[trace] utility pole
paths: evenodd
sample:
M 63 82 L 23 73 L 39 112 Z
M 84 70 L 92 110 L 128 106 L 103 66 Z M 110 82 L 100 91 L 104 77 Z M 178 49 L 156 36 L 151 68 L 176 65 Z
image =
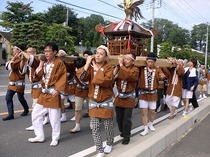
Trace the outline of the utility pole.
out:
M 154 28 L 154 21 L 155 7 L 155 0 L 152 0 L 152 25 L 151 26 L 153 30 Z M 154 49 L 154 35 L 152 35 L 151 39 L 150 52 L 153 53 Z
M 207 67 L 207 63 L 208 53 L 208 25 L 209 25 L 207 21 L 207 29 L 206 42 L 206 46 L 205 59 L 205 67 Z
M 66 7 L 67 11 L 66 18 L 66 26 L 68 26 L 68 21 L 69 13 L 69 9 L 70 8 Z
M 162 0 L 152 0 L 152 6 L 151 4 L 152 10 L 152 24 L 151 25 L 152 29 L 154 29 L 155 17 L 155 9 L 160 8 L 161 8 L 162 2 Z M 150 52 L 153 53 L 154 51 L 154 35 L 152 35 L 151 39 Z M 158 1 L 157 4 L 158 5 L 155 5 L 156 1 Z M 157 52 L 157 56 L 159 56 L 159 52 Z
M 67 11 L 66 16 L 66 21 L 64 22 L 64 26 L 68 27 L 68 19 L 69 11 L 68 7 L 66 7 Z M 66 47 L 67 43 L 67 42 L 65 42 L 64 44 Z

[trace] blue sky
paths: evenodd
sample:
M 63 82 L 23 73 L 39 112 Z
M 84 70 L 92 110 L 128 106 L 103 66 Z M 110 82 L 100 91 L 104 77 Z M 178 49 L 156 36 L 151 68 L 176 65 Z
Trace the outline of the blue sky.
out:
M 191 30 L 194 24 L 195 25 L 202 23 L 210 22 L 210 0 L 156 0 L 156 7 L 162 1 L 160 8 L 155 9 L 155 17 L 169 19 L 167 20 L 173 21 L 174 24 L 178 24 L 181 27 Z M 117 5 L 118 4 L 123 2 L 123 0 L 61 0 L 66 2 L 83 7 L 97 11 L 124 19 L 125 15 L 124 11 L 120 10 Z M 43 12 L 45 11 L 54 4 L 63 4 L 53 0 L 24 0 L 21 2 L 28 3 L 32 2 L 31 6 L 32 6 L 35 12 Z M 152 0 L 144 0 L 143 4 L 139 6 L 141 10 L 143 15 L 147 20 L 139 20 L 138 23 L 146 22 L 152 18 L 152 9 L 150 8 Z M 85 17 L 90 15 L 95 13 L 88 11 L 75 7 L 68 5 L 66 5 L 74 10 L 78 15 L 78 17 Z M 7 6 L 6 0 L 1 0 L 0 12 L 6 11 L 5 7 Z M 114 21 L 119 21 L 119 19 L 114 18 L 106 16 L 103 17 L 107 20 Z M 18 0 L 10 0 L 10 2 L 15 2 Z M 116 7 L 109 6 L 111 5 L 116 6 Z M 108 5 L 102 2 L 110 4 Z M 133 0 L 133 2 L 135 1 L 137 0 Z

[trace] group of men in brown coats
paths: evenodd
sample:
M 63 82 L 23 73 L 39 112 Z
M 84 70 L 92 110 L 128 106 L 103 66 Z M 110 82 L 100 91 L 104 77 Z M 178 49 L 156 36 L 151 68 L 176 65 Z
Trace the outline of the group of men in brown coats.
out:
M 86 60 L 80 59 L 68 64 L 64 62 L 56 56 L 58 52 L 58 47 L 56 43 L 52 42 L 48 42 L 44 47 L 45 61 L 39 60 L 34 54 L 29 52 L 34 48 L 28 49 L 25 54 L 19 46 L 13 47 L 19 51 L 14 53 L 12 60 L 6 64 L 6 68 L 11 71 L 8 92 L 6 97 L 9 115 L 2 120 L 14 119 L 11 101 L 13 95 L 16 91 L 20 95 L 24 94 L 24 82 L 25 73 L 28 73 L 29 79 L 32 85 L 32 96 L 33 100 L 32 121 L 35 137 L 27 140 L 32 143 L 37 142 L 44 142 L 45 138 L 44 134 L 43 125 L 44 118 L 48 115 L 52 130 L 52 140 L 49 146 L 54 146 L 58 145 L 60 137 L 60 124 L 62 100 L 62 95 L 75 95 L 75 107 L 76 125 L 70 132 L 76 132 L 80 131 L 80 122 L 82 106 L 85 98 L 89 108 L 90 124 L 92 132 L 92 136 L 98 153 L 96 157 L 103 157 L 105 153 L 111 153 L 114 141 L 113 122 L 114 114 L 116 111 L 116 118 L 121 137 L 123 138 L 122 144 L 128 144 L 130 141 L 132 122 L 132 112 L 137 103 L 141 111 L 141 115 L 144 128 L 140 135 L 145 136 L 151 131 L 155 131 L 153 122 L 155 118 L 156 103 L 158 99 L 157 92 L 159 82 L 167 78 L 169 83 L 166 93 L 166 102 L 170 110 L 170 119 L 173 119 L 176 114 L 176 108 L 178 107 L 182 94 L 182 81 L 185 71 L 183 66 L 183 62 L 172 58 L 171 62 L 173 66 L 169 68 L 164 67 L 160 68 L 155 65 L 157 58 L 152 52 L 146 57 L 146 66 L 136 67 L 134 64 L 136 57 L 134 53 L 128 53 L 123 56 L 119 56 L 117 65 L 113 67 L 108 62 L 110 56 L 108 48 L 102 45 L 97 48 L 95 55 L 87 55 Z M 106 133 L 107 145 L 103 148 L 100 128 L 102 122 Z M 22 104 L 24 108 L 23 116 L 28 114 L 28 106 L 22 99 Z M 76 90 L 72 90 L 69 85 L 76 84 Z M 71 91 L 76 91 L 76 94 L 67 92 L 69 87 Z M 117 93 L 113 93 L 113 87 L 116 87 Z

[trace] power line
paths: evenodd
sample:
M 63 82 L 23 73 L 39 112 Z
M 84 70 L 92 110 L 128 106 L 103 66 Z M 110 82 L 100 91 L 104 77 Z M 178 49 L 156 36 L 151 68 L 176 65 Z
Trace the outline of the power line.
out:
M 197 19 L 195 20 L 197 21 L 201 21 L 200 17 L 197 16 L 194 12 L 194 10 L 188 7 L 190 5 L 188 3 L 188 6 L 185 4 L 186 2 L 185 0 L 185 3 L 182 2 L 182 0 L 178 0 L 192 13 L 193 14 L 194 14 Z M 192 16 L 191 15 L 191 17 L 192 17 Z M 193 15 L 193 17 L 194 17 L 194 16 Z
M 120 8 L 110 4 L 102 0 L 97 0 L 99 1 L 114 8 L 119 10 L 123 11 L 123 9 L 120 9 Z
M 196 14 L 197 12 L 197 16 L 198 15 L 205 21 L 209 21 L 206 19 L 201 15 L 194 9 L 184 0 L 183 0 Z
M 70 8 L 73 10 L 77 12 L 83 13 L 84 14 L 91 15 L 91 13 L 89 12 L 82 11 L 74 8 Z M 56 5 L 56 3 L 53 3 L 49 1 L 45 0 L 38 0 L 49 4 Z M 106 20 L 112 21 L 114 19 L 112 19 L 106 17 L 102 17 Z M 115 18 L 115 20 L 116 20 L 116 19 Z
M 169 5 L 164 1 L 164 4 L 168 6 L 166 7 L 169 8 L 165 10 L 167 11 L 180 21 L 181 20 L 184 25 L 192 27 L 193 26 L 189 25 L 190 21 L 189 23 L 189 19 L 186 18 L 181 15 L 180 14 L 180 13 L 174 10 L 174 8 Z
M 187 21 L 183 16 L 178 13 L 169 5 L 164 1 L 164 4 L 167 5 L 167 8 L 170 8 L 165 10 L 168 11 L 175 17 L 180 20 L 180 18 L 183 22 L 187 23 L 186 22 L 188 23 L 188 19 Z
M 73 10 L 77 12 L 83 13 L 84 14 L 91 15 L 91 13 L 83 11 L 73 8 L 70 8 Z M 102 17 L 106 20 L 112 21 L 113 19 L 108 18 L 106 17 Z
M 182 10 L 187 14 L 193 19 L 197 22 L 197 19 L 196 19 L 191 15 L 187 12 L 186 11 L 182 6 L 183 5 L 178 4 L 176 0 L 173 0 L 180 9 L 181 7 L 181 11 Z M 183 4 L 183 3 L 182 2 L 182 4 Z
M 114 16 L 104 13 L 90 9 L 80 6 L 66 2 L 59 0 L 55 0 L 55 1 L 66 4 L 67 5 L 68 5 L 78 8 L 92 12 L 106 16 L 121 20 L 122 20 L 122 19 L 115 16 Z
M 45 0 L 38 0 L 49 4 L 55 5 L 56 4 Z

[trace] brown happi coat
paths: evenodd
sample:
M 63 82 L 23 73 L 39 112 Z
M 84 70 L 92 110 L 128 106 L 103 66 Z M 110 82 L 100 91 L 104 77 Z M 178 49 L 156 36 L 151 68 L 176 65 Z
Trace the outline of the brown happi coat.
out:
M 64 62 L 66 67 L 67 73 L 67 78 L 66 91 L 65 93 L 69 95 L 74 95 L 75 93 L 76 87 L 76 83 L 75 76 L 76 78 L 75 74 L 76 76 L 75 71 L 75 67 L 73 62 Z M 75 83 L 70 82 L 72 83 L 69 83 L 70 80 L 74 82 Z
M 25 82 L 25 74 L 21 74 L 20 65 L 21 60 L 22 59 L 19 58 L 15 59 L 15 61 L 11 62 L 10 61 L 11 69 L 9 76 L 9 80 L 13 82 L 16 82 L 20 80 L 24 80 Z M 10 90 L 12 90 L 16 92 L 20 92 L 23 93 L 25 88 L 25 86 L 20 86 L 10 85 L 9 83 L 8 88 Z M 7 69 L 5 70 L 10 70 L 8 66 L 10 65 L 8 64 L 6 64 L 5 68 Z
M 158 89 L 164 89 L 164 84 L 165 86 L 164 80 L 159 80 L 158 83 Z M 167 71 L 168 73 L 167 73 L 163 70 L 168 68 L 166 67 L 159 67 L 162 71 L 168 78 L 169 75 L 169 71 Z
M 129 93 L 135 90 L 137 86 L 137 82 L 139 75 L 139 70 L 136 66 L 132 65 L 134 66 L 127 68 L 125 66 L 121 66 L 117 76 L 116 81 L 117 88 L 120 93 Z M 135 98 L 119 98 L 119 96 L 116 96 L 114 102 L 115 106 L 121 107 L 124 108 L 134 108 L 135 104 Z M 125 92 L 122 92 L 122 83 L 126 81 L 127 83 Z
M 145 70 L 147 73 L 147 67 L 139 67 L 139 73 L 140 75 L 138 85 L 138 89 L 141 90 L 149 91 L 152 89 L 147 88 L 145 84 L 145 81 L 147 81 L 145 78 Z M 157 67 L 154 68 L 155 72 L 153 83 L 153 90 L 156 90 L 157 89 L 159 85 L 158 81 L 162 79 L 159 77 L 160 73 L 163 73 L 161 69 Z M 139 95 L 139 99 L 141 99 L 147 101 L 157 101 L 158 99 L 157 93 L 153 94 L 141 94 Z
M 82 75 L 79 75 L 79 78 L 83 81 L 89 81 L 89 90 L 88 97 L 92 100 L 99 103 L 111 99 L 113 96 L 113 87 L 112 87 L 114 75 L 113 77 L 113 70 L 112 66 L 105 62 L 101 69 L 97 71 L 95 75 L 94 74 L 93 67 L 92 69 L 91 65 L 85 73 L 84 72 L 83 70 Z M 89 113 L 90 117 L 105 118 L 113 118 L 114 114 L 114 111 L 110 109 L 99 107 L 100 108 L 95 108 L 89 109 Z M 96 100 L 94 97 L 95 86 L 99 85 L 97 86 L 99 86 L 98 94 Z
M 48 84 L 47 83 L 47 88 L 54 87 L 54 89 L 62 93 L 66 92 L 65 91 L 65 88 L 67 80 L 67 76 L 65 64 L 58 58 L 56 58 L 51 65 L 52 67 L 52 69 Z M 60 94 L 54 97 L 50 94 L 45 93 L 41 93 L 41 94 L 38 99 L 37 103 L 42 105 L 46 108 L 60 108 L 61 106 L 61 98 Z M 42 84 L 42 87 L 45 88 L 45 79 L 46 81 L 45 75 L 47 75 L 46 71 L 44 71 L 44 73 L 41 84 Z M 41 70 L 44 70 L 46 63 L 45 62 L 44 68 Z
M 86 85 L 86 89 L 83 89 L 76 87 L 75 96 L 79 97 L 84 98 L 88 97 L 89 83 Z M 79 80 L 79 78 L 78 78 L 81 73 L 82 73 L 83 69 L 84 68 L 81 68 L 76 71 L 76 76 L 77 84 L 82 84 L 82 82 L 83 81 Z
M 36 72 L 37 67 L 38 67 L 40 62 L 38 58 L 31 55 L 30 54 L 30 58 L 28 64 L 29 62 L 28 66 L 29 65 L 28 71 L 27 71 L 29 79 L 31 83 L 40 82 L 41 80 L 42 74 L 43 76 L 43 71 L 38 71 Z M 41 93 L 41 88 L 32 88 L 31 93 L 32 98 L 34 99 L 38 98 Z
M 164 73 L 167 73 L 168 80 L 169 82 L 169 86 L 167 88 L 166 94 L 169 95 L 178 96 L 176 97 L 181 97 L 182 95 L 182 86 L 183 78 L 185 71 L 183 67 L 179 67 L 176 71 L 177 76 L 178 76 L 177 78 L 178 80 L 176 84 L 173 83 L 174 78 L 175 80 L 174 76 L 175 78 L 174 72 L 176 68 L 177 67 L 172 67 L 174 68 L 166 69 L 162 69 Z

